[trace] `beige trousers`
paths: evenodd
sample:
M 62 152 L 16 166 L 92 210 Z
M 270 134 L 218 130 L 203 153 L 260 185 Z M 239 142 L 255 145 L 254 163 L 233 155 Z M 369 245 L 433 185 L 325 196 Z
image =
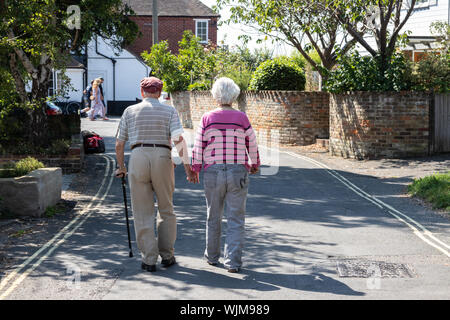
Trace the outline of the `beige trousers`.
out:
M 131 200 L 137 244 L 142 256 L 143 262 L 150 265 L 155 265 L 160 254 L 163 259 L 170 259 L 174 254 L 174 245 L 176 238 L 176 218 L 173 208 L 174 176 L 174 170 L 170 150 L 165 148 L 155 147 L 139 147 L 132 150 L 129 165 L 129 179 L 131 195 Z M 154 195 L 155 193 L 158 205 L 157 234 L 157 238 L 155 235 L 155 210 Z

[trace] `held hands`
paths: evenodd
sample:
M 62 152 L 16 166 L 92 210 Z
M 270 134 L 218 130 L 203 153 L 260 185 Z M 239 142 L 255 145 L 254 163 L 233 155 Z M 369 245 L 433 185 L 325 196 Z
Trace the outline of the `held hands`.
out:
M 187 177 L 187 180 L 192 183 L 197 184 L 195 183 L 199 183 L 199 173 L 192 170 L 192 168 L 188 165 L 186 166 L 185 164 L 185 169 Z
M 259 170 L 259 168 L 257 167 L 251 167 L 250 170 L 250 174 L 252 174 L 252 175 L 257 173 Z

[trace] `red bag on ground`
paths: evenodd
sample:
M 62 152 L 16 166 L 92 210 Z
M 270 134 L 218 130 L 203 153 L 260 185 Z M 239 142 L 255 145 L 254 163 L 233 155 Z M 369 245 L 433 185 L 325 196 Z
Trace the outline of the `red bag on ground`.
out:
M 84 143 L 85 153 L 104 153 L 105 151 L 105 146 L 103 138 L 94 132 L 88 132 L 84 131 L 82 132 Z

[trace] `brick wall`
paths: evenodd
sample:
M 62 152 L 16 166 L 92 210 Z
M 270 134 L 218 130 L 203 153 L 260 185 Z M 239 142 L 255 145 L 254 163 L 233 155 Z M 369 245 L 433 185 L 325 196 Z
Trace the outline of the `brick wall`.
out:
M 266 144 L 276 138 L 281 145 L 306 145 L 315 143 L 317 137 L 321 138 L 328 137 L 329 123 L 329 97 L 328 93 L 318 92 L 276 91 L 265 91 L 261 92 L 243 92 L 234 107 L 246 113 L 256 132 L 261 143 Z M 204 113 L 217 107 L 216 103 L 211 94 L 207 92 L 188 92 L 172 94 L 172 103 L 177 109 L 183 122 L 191 124 L 190 128 L 196 127 Z
M 422 156 L 428 154 L 429 125 L 429 95 L 422 93 L 410 92 L 388 93 L 358 92 L 346 94 L 333 94 L 330 98 L 330 153 L 334 155 L 359 159 L 394 158 L 413 156 Z
M 41 162 L 47 167 L 61 167 L 63 174 L 76 173 L 80 172 L 82 168 L 85 154 L 81 136 L 80 134 L 72 135 L 72 142 L 69 148 L 67 155 L 53 155 L 55 156 L 45 155 L 0 155 L 0 165 L 13 161 L 17 161 L 23 159 L 27 157 L 31 157 L 35 158 Z
M 195 19 L 198 17 L 158 17 L 158 37 L 160 41 L 164 40 L 168 40 L 169 48 L 174 54 L 178 53 L 178 43 L 182 38 L 183 32 L 186 30 L 191 30 L 195 35 Z M 150 51 L 152 44 L 152 16 L 134 16 L 136 17 L 129 17 L 137 24 L 142 35 L 135 40 L 133 44 L 127 47 L 130 51 L 139 56 L 144 51 Z M 209 34 L 209 39 L 213 44 L 217 44 L 217 17 L 210 17 L 208 34 Z

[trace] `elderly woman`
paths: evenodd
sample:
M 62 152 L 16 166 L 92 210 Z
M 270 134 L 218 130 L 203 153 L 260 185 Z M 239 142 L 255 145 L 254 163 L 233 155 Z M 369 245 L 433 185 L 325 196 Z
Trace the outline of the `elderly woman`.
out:
M 209 265 L 217 265 L 221 251 L 220 239 L 221 235 L 221 225 L 224 208 L 227 221 L 227 231 L 224 250 L 224 266 L 232 273 L 239 272 L 242 265 L 242 253 L 245 234 L 245 219 L 246 201 L 249 184 L 248 174 L 255 174 L 258 170 L 260 163 L 256 137 L 246 114 L 240 111 L 233 109 L 232 104 L 237 98 L 240 92 L 239 88 L 230 78 L 220 78 L 214 84 L 211 92 L 218 104 L 218 108 L 203 115 L 197 134 L 193 150 L 192 169 L 198 174 L 203 168 L 204 172 L 204 184 L 207 207 L 206 242 L 205 256 Z M 249 165 L 249 157 L 251 161 Z

